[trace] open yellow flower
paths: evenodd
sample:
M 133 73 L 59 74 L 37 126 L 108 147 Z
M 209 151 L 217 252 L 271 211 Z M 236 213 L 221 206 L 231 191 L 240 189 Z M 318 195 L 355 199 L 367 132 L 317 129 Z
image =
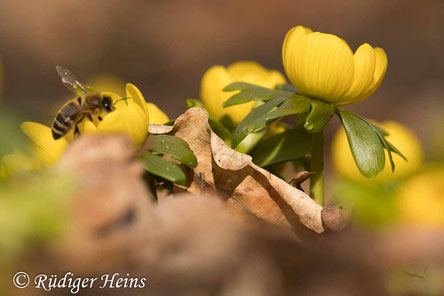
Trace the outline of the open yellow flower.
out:
M 107 74 L 103 74 L 101 75 L 97 75 L 88 80 L 87 85 L 92 85 L 96 88 L 100 90 L 106 90 L 109 92 L 122 96 L 125 94 L 123 92 L 125 84 L 123 80 L 118 77 Z M 149 115 L 149 124 L 165 124 L 170 120 L 167 115 L 154 104 L 146 102 L 148 107 Z
M 361 175 L 355 163 L 349 147 L 345 131 L 342 127 L 338 131 L 333 139 L 332 148 L 332 157 L 334 170 L 337 174 L 346 179 L 357 182 L 385 183 L 401 179 L 417 171 L 421 166 L 423 162 L 423 151 L 420 142 L 413 132 L 395 121 L 388 121 L 381 123 L 373 123 L 377 126 L 381 127 L 390 134 L 385 138 L 401 151 L 408 160 L 407 162 L 396 154 L 392 154 L 396 168 L 394 172 L 391 171 L 391 167 L 386 151 L 386 162 L 384 170 L 374 178 L 366 178 Z
M 387 56 L 382 48 L 374 48 L 367 43 L 363 44 L 353 53 L 346 41 L 334 35 L 317 32 L 313 32 L 308 28 L 301 26 L 296 26 L 289 31 L 285 38 L 282 55 L 284 67 L 287 75 L 291 82 L 299 92 L 310 97 L 338 105 L 352 104 L 364 100 L 374 92 L 380 85 L 385 75 L 387 67 Z
M 79 125 L 79 130 L 81 134 L 97 133 L 110 134 L 124 134 L 129 136 L 135 146 L 140 146 L 146 138 L 148 133 L 149 115 L 148 107 L 140 91 L 132 84 L 126 84 L 126 99 L 123 99 L 116 94 L 108 92 L 101 93 L 112 98 L 115 110 L 109 113 L 104 112 L 99 116 L 95 117 L 93 121 L 87 120 L 83 120 Z
M 427 170 L 404 183 L 400 186 L 397 194 L 399 205 L 399 219 L 401 223 L 409 225 L 424 226 L 438 226 L 444 228 L 444 167 L 436 167 Z
M 284 76 L 280 72 L 273 70 L 268 70 L 256 62 L 248 61 L 239 61 L 227 67 L 219 66 L 213 66 L 204 74 L 201 83 L 201 98 L 210 115 L 220 118 L 227 114 L 232 120 L 236 124 L 240 123 L 249 112 L 253 109 L 255 102 L 249 102 L 242 104 L 225 108 L 221 105 L 226 101 L 235 93 L 231 92 L 227 93 L 222 91 L 226 86 L 234 82 L 245 82 L 269 88 L 273 88 L 278 84 L 286 83 Z

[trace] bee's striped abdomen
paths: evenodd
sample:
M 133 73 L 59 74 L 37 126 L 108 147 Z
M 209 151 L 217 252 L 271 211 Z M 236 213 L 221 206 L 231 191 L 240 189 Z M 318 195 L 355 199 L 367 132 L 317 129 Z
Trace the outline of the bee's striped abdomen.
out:
M 62 107 L 55 118 L 52 125 L 52 135 L 55 140 L 62 137 L 69 132 L 69 131 L 75 123 L 75 120 L 80 111 L 80 105 L 81 99 L 79 98 L 69 102 Z

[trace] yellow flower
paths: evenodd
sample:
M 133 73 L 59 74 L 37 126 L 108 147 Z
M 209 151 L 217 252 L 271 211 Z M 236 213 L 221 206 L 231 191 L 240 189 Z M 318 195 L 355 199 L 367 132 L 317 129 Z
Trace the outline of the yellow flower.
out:
M 410 179 L 405 183 L 400 186 L 397 194 L 399 205 L 399 219 L 402 223 L 410 225 L 433 226 L 439 226 L 444 227 L 444 167 L 437 167 L 426 171 Z
M 89 80 L 87 84 L 91 85 L 100 90 L 105 90 L 112 93 L 122 96 L 124 95 L 123 90 L 125 85 L 124 81 L 117 77 L 106 74 L 95 76 Z M 149 114 L 149 124 L 165 124 L 170 120 L 167 115 L 154 104 L 152 103 L 147 103 Z
M 53 139 L 52 133 L 50 128 L 41 124 L 32 122 L 24 122 L 21 126 L 23 133 L 31 140 L 32 144 L 32 155 L 39 165 L 44 166 L 50 165 L 56 162 L 60 157 L 63 153 L 67 145 L 67 140 L 63 137 L 57 140 Z
M 287 75 L 291 82 L 299 92 L 310 97 L 338 105 L 352 104 L 364 100 L 374 92 L 380 85 L 385 75 L 387 67 L 387 56 L 382 48 L 374 48 L 367 43 L 363 44 L 353 53 L 346 41 L 334 35 L 317 32 L 313 32 L 308 28 L 301 26 L 296 26 L 289 31 L 285 38 L 282 55 L 284 67 Z
M 204 74 L 201 83 L 201 98 L 210 115 L 219 118 L 225 115 L 229 115 L 235 124 L 240 123 L 247 114 L 253 109 L 255 102 L 249 102 L 242 104 L 225 108 L 221 105 L 235 93 L 231 92 L 222 92 L 223 88 L 234 82 L 245 82 L 269 88 L 274 88 L 276 84 L 281 84 L 286 82 L 284 77 L 280 72 L 273 70 L 269 70 L 254 62 L 248 61 L 240 61 L 230 65 L 226 68 L 222 66 L 213 66 Z
M 31 156 L 18 151 L 12 154 L 4 156 L 1 163 L 2 167 L 2 176 L 6 176 L 16 171 L 25 170 L 37 170 L 43 167 L 50 166 L 58 160 L 63 153 L 67 145 L 67 139 L 64 137 L 54 141 L 50 128 L 41 124 L 32 122 L 24 122 L 21 126 L 23 133 L 30 139 L 32 148 L 31 149 Z
M 148 134 L 149 114 L 148 107 L 140 91 L 133 84 L 126 84 L 126 99 L 123 99 L 116 94 L 108 92 L 104 92 L 101 94 L 111 97 L 115 108 L 115 110 L 109 113 L 102 112 L 99 120 L 99 116 L 93 118 L 93 121 L 87 120 L 83 120 L 79 125 L 79 130 L 81 134 L 85 133 L 122 134 L 129 135 L 134 145 L 138 146 L 142 145 Z
M 386 151 L 386 162 L 384 170 L 379 175 L 374 178 L 366 178 L 361 175 L 355 163 L 349 147 L 346 135 L 344 129 L 341 127 L 336 134 L 333 140 L 332 147 L 332 156 L 334 168 L 337 174 L 344 178 L 357 182 L 384 183 L 403 178 L 417 171 L 421 166 L 423 162 L 423 152 L 419 141 L 412 131 L 398 123 L 391 121 L 380 123 L 374 123 L 388 132 L 387 140 L 400 150 L 407 159 L 407 162 L 397 155 L 392 153 L 395 164 L 395 170 L 392 174 L 390 162 Z

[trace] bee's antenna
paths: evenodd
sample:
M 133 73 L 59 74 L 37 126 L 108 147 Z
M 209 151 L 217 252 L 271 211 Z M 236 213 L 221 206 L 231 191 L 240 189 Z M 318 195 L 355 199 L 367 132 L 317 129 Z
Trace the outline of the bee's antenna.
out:
M 133 98 L 124 97 L 120 99 L 115 101 L 113 104 L 114 107 L 116 103 L 123 100 L 123 101 L 127 102 L 126 101 Z

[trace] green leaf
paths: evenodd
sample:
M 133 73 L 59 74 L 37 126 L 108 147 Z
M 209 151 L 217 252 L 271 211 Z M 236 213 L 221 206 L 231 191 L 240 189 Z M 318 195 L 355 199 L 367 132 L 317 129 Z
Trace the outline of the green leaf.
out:
M 384 148 L 387 150 L 391 167 L 392 172 L 394 172 L 395 168 L 395 162 L 394 164 L 392 153 L 396 153 L 406 161 L 407 161 L 407 158 L 393 145 L 384 138 L 390 134 L 383 129 L 372 124 L 371 122 L 364 118 L 360 117 L 363 120 L 370 126 L 375 129 L 375 130 L 379 137 Z
M 236 82 L 231 84 L 230 84 L 223 89 L 224 92 L 229 92 L 239 90 L 270 90 L 267 88 L 263 87 L 248 83 L 242 82 Z
M 229 140 L 231 141 L 232 133 L 232 132 L 223 125 L 217 120 L 211 117 L 209 119 L 209 124 L 211 128 L 220 138 L 224 140 L 224 141 Z
M 306 118 L 304 125 L 304 127 L 308 132 L 313 133 L 317 133 L 323 130 L 325 126 L 331 119 L 335 112 L 335 106 L 331 104 L 326 103 L 316 100 L 311 100 L 311 108 L 310 112 Z
M 273 119 L 282 117 L 295 114 L 299 114 L 308 112 L 310 109 L 311 103 L 310 105 L 311 101 L 309 98 L 299 95 L 293 94 L 290 99 L 287 100 L 280 105 L 277 109 L 272 112 L 268 114 L 267 119 Z
M 245 90 L 238 93 L 229 98 L 228 100 L 223 103 L 223 107 L 227 107 L 235 105 L 241 104 L 252 101 L 267 101 L 280 96 L 287 96 L 289 97 L 293 94 L 285 91 L 274 90 L 268 89 L 261 89 L 259 90 Z
M 218 122 L 222 125 L 227 129 L 231 131 L 234 131 L 236 127 L 236 124 L 232 121 L 231 117 L 227 114 L 224 115 L 218 119 Z
M 300 93 L 290 84 L 277 84 L 275 87 L 276 90 L 282 90 L 294 93 Z
M 146 170 L 151 173 L 158 176 L 170 181 L 181 185 L 185 185 L 186 179 L 185 174 L 180 167 L 169 161 L 161 157 L 150 152 L 146 152 L 139 156 L 144 165 Z
M 234 132 L 232 140 L 232 147 L 235 148 L 247 135 L 251 133 L 256 132 L 266 127 L 266 125 L 270 123 L 266 120 L 267 114 L 277 106 L 287 99 L 285 97 L 280 97 L 273 99 L 254 109 L 250 112 L 238 126 Z
M 384 169 L 385 163 L 385 159 L 384 148 L 378 134 L 374 128 L 368 124 L 365 120 L 354 114 L 338 107 L 337 109 L 346 132 L 349 145 L 358 168 L 362 175 L 369 178 L 375 176 Z
M 178 137 L 167 135 L 150 135 L 147 141 L 148 150 L 156 152 L 162 154 L 171 156 L 185 165 L 193 168 L 197 166 L 197 161 L 196 157 L 190 148 L 187 142 L 182 139 Z
M 311 140 L 312 136 L 300 127 L 299 129 L 294 129 L 288 130 L 280 134 L 274 135 L 259 143 L 251 153 L 254 162 L 258 165 L 262 167 L 276 164 L 301 158 L 310 153 L 311 149 Z
M 194 99 L 187 99 L 186 104 L 187 109 L 193 108 L 194 107 L 198 107 L 204 109 L 206 109 L 202 102 L 198 100 Z

